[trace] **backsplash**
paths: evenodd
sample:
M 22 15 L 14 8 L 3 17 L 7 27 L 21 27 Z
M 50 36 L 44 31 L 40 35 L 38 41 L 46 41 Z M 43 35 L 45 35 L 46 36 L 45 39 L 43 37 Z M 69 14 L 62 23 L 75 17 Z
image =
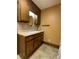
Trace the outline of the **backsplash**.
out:
M 20 32 L 25 32 L 37 30 L 37 26 L 33 25 L 34 26 L 30 26 L 29 23 L 25 23 L 19 22 L 17 24 L 17 31 Z

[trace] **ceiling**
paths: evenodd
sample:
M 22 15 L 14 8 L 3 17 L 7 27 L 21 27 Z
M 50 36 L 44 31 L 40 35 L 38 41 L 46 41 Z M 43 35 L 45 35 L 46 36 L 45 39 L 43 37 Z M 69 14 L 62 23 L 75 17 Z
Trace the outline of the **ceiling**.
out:
M 32 0 L 40 9 L 44 9 L 58 4 L 61 3 L 61 0 Z

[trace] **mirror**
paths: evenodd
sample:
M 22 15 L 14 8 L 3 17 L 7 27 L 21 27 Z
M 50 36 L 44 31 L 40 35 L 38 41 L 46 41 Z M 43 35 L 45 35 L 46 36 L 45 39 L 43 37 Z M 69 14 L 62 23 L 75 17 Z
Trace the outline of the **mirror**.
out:
M 37 18 L 38 18 L 36 14 L 31 11 L 29 11 L 29 25 L 33 26 L 37 24 Z

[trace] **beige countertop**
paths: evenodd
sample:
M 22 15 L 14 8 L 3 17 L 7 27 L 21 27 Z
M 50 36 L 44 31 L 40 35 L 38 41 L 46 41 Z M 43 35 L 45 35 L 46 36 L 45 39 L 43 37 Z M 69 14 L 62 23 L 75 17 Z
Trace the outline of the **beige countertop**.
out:
M 28 36 L 33 35 L 44 31 L 30 31 L 28 32 L 18 32 L 17 34 L 24 36 Z

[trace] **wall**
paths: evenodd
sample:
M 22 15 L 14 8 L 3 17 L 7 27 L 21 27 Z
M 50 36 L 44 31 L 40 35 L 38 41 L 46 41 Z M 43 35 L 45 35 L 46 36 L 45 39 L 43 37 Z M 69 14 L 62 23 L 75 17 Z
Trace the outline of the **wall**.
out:
M 61 13 L 60 15 L 61 11 L 60 9 L 61 9 L 60 3 L 59 5 L 57 5 L 53 7 L 48 8 L 41 11 L 41 22 L 40 29 L 43 30 L 44 30 L 44 41 L 52 44 L 59 45 L 60 45 L 60 30 L 61 22 L 60 24 L 61 20 L 60 17 L 61 19 Z M 48 25 L 46 26 L 41 26 L 43 25 Z
M 17 28 L 18 32 L 26 32 L 30 31 L 37 30 L 37 26 L 32 26 L 34 27 L 31 26 L 27 23 L 18 22 L 17 24 Z
M 29 24 L 27 23 L 18 22 L 17 25 L 18 32 L 26 32 L 30 30 L 31 30 L 31 26 L 27 25 Z

